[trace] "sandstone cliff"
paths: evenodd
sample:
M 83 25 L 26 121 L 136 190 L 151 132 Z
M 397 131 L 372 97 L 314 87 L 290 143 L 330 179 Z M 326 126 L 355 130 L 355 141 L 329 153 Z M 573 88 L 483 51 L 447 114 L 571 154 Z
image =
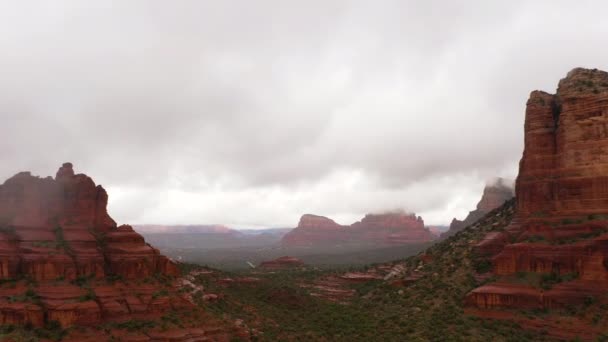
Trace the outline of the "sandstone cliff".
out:
M 544 309 L 565 308 L 583 304 L 591 298 L 595 301 L 606 301 L 605 295 L 608 291 L 608 127 L 608 73 L 601 70 L 573 69 L 560 83 L 555 95 L 539 91 L 532 92 L 527 103 L 525 126 L 525 146 L 516 185 L 517 211 L 514 220 L 504 231 L 491 234 L 476 246 L 477 254 L 491 261 L 493 274 L 498 277 L 498 282 L 483 286 L 470 293 L 466 300 L 469 306 L 482 309 L 505 308 L 527 308 Z M 521 279 L 541 279 L 536 286 L 532 280 L 522 285 Z
M 81 326 L 97 327 L 103 322 L 128 321 L 136 318 L 157 319 L 172 310 L 194 309 L 194 305 L 180 295 L 171 280 L 179 274 L 177 266 L 151 246 L 129 226 L 118 226 L 106 211 L 108 196 L 105 190 L 86 175 L 74 173 L 72 164 L 65 162 L 54 177 L 41 178 L 33 176 L 28 172 L 19 173 L 0 186 L 0 283 L 5 285 L 0 287 L 0 324 L 5 325 L 42 327 L 54 322 L 62 327 Z M 181 335 L 186 339 L 191 335 L 186 328 Z

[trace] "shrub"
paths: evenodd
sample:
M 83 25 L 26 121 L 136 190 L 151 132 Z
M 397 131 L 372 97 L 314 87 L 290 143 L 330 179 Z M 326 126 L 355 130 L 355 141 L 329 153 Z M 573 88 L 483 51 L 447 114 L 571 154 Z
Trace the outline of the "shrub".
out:
M 492 271 L 492 264 L 490 260 L 483 258 L 482 258 L 474 260 L 473 266 L 476 272 L 481 274 L 486 273 Z
M 88 289 L 86 293 L 78 298 L 78 301 L 81 302 L 91 301 L 96 299 L 96 295 L 94 291 L 92 289 Z

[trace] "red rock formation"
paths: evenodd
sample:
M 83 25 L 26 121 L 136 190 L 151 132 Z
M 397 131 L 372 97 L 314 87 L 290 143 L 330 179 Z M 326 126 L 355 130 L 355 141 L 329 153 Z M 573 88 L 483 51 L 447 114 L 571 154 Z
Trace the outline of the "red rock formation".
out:
M 345 242 L 345 236 L 342 231 L 345 227 L 338 224 L 332 220 L 326 217 L 307 214 L 302 216 L 297 227 L 285 235 L 281 241 L 283 245 L 290 246 L 311 246 L 319 244 L 326 244 L 329 240 L 333 243 Z
M 304 265 L 304 264 L 300 259 L 293 257 L 288 256 L 284 256 L 270 261 L 265 261 L 260 264 L 258 268 L 269 270 L 279 270 L 290 269 L 300 267 Z
M 100 186 L 96 186 L 92 179 L 82 174 L 74 175 L 71 163 L 66 163 L 59 170 L 55 179 L 34 177 L 27 173 L 20 173 L 6 181 L 0 188 L 0 216 L 4 230 L 0 246 L 0 264 L 3 268 L 0 272 L 5 277 L 13 278 L 26 275 L 37 281 L 53 280 L 61 277 L 68 280 L 90 276 L 102 279 L 107 273 L 130 279 L 145 277 L 158 273 L 175 274 L 177 270 L 174 264 L 170 262 L 155 249 L 144 242 L 143 238 L 128 226 L 118 227 L 106 211 L 108 197 L 106 191 Z
M 357 222 L 350 226 L 350 233 L 354 236 L 354 240 L 362 241 L 380 244 L 405 244 L 418 243 L 432 241 L 434 238 L 431 232 L 426 228 L 422 219 L 413 214 L 397 213 L 387 213 L 385 214 L 368 214 L 359 222 Z
M 506 281 L 502 281 L 476 289 L 467 296 L 469 306 L 486 309 L 495 307 L 522 308 L 530 306 L 548 308 L 582 304 L 586 297 L 608 292 L 608 215 L 608 130 L 608 73 L 596 70 L 574 69 L 560 82 L 555 95 L 539 91 L 532 92 L 527 104 L 525 126 L 525 147 L 516 184 L 517 210 L 515 219 L 504 232 L 494 232 L 477 245 L 478 254 L 490 257 L 493 265 L 493 273 L 504 280 L 516 273 L 552 274 L 557 278 L 564 278 L 563 282 L 545 291 Z
M 177 266 L 156 249 L 145 243 L 144 239 L 129 226 L 117 226 L 106 210 L 108 198 L 106 191 L 84 174 L 74 174 L 72 164 L 66 163 L 58 171 L 55 179 L 34 177 L 28 172 L 19 173 L 0 186 L 0 280 L 12 280 L 15 286 L 0 289 L 0 324 L 31 325 L 38 327 L 55 320 L 64 327 L 74 326 L 96 326 L 103 322 L 139 318 L 158 318 L 169 310 L 181 310 L 194 307 L 171 284 L 170 277 L 179 275 Z M 160 282 L 159 277 L 170 281 Z
M 384 214 L 368 214 L 360 221 L 348 226 L 342 226 L 327 218 L 313 215 L 303 215 L 298 226 L 283 237 L 282 244 L 288 246 L 317 246 L 321 245 L 328 246 L 347 243 L 381 245 L 421 243 L 432 241 L 435 237 L 424 225 L 423 219 L 412 214 L 398 213 L 388 213 Z
M 547 214 L 574 215 L 604 213 L 608 212 L 608 177 L 605 172 L 608 166 L 607 142 L 608 134 L 608 73 L 596 70 L 574 69 L 566 78 L 560 81 L 556 96 L 538 91 L 532 92 L 527 105 L 525 129 L 525 149 L 520 165 L 520 172 L 517 180 L 518 214 L 522 217 Z
M 499 177 L 493 184 L 488 184 L 484 189 L 481 200 L 479 201 L 475 210 L 470 212 L 466 218 L 462 221 L 455 218 L 451 222 L 449 230 L 442 237 L 448 237 L 473 224 L 493 210 L 499 207 L 514 196 L 513 189 L 509 184 L 509 182 Z

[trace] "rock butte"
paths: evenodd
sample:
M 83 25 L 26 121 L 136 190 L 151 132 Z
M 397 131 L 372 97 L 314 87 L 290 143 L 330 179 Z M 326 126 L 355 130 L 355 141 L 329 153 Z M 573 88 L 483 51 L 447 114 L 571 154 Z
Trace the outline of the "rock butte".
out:
M 395 213 L 387 213 L 383 214 L 368 214 L 360 221 L 348 226 L 343 226 L 326 217 L 307 214 L 302 216 L 297 227 L 284 236 L 282 240 L 283 245 L 292 247 L 347 244 L 347 243 L 364 244 L 388 245 L 422 243 L 431 241 L 436 237 L 424 225 L 423 219 L 413 214 Z
M 155 279 L 159 277 L 173 277 L 179 274 L 177 266 L 156 249 L 145 243 L 144 239 L 129 226 L 117 226 L 106 210 L 108 196 L 105 190 L 85 174 L 74 174 L 72 164 L 66 162 L 58 171 L 55 178 L 34 177 L 28 172 L 19 173 L 0 185 L 0 280 L 6 283 L 12 280 L 13 286 L 1 286 L 0 291 L 0 325 L 31 325 L 39 327 L 53 320 L 65 327 L 76 325 L 83 326 L 95 326 L 107 321 L 118 321 L 144 317 L 149 318 L 159 317 L 168 310 L 193 309 L 193 305 L 176 292 L 171 285 L 162 285 Z M 197 335 L 185 330 L 182 335 Z M 162 287 L 166 292 L 158 295 Z
M 517 212 L 514 219 L 504 232 L 495 232 L 485 237 L 476 247 L 477 253 L 488 257 L 492 262 L 494 274 L 500 278 L 498 282 L 480 287 L 468 294 L 466 302 L 469 307 L 481 309 L 508 308 L 559 308 L 581 304 L 590 297 L 599 298 L 608 291 L 608 138 L 608 72 L 577 68 L 560 81 L 555 95 L 539 91 L 532 92 L 527 103 L 525 126 L 525 147 L 516 184 Z M 549 274 L 565 279 L 561 283 L 544 290 L 508 281 L 513 275 L 526 273 Z
M 494 184 L 488 184 L 484 189 L 481 200 L 479 201 L 475 210 L 470 212 L 466 218 L 462 221 L 458 220 L 454 218 L 450 225 L 450 227 L 448 231 L 442 235 L 442 238 L 448 237 L 473 224 L 490 212 L 504 204 L 507 201 L 514 197 L 513 188 L 508 184 L 509 182 L 499 177 Z

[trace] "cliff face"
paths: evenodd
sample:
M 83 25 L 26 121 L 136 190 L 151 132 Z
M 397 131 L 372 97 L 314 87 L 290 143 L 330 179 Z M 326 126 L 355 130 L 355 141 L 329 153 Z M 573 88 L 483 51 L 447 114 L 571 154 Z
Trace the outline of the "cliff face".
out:
M 532 93 L 527 105 L 525 128 L 525 149 L 520 165 L 520 172 L 516 184 L 518 200 L 518 211 L 522 217 L 533 215 L 580 215 L 608 212 L 608 154 L 607 150 L 608 126 L 608 73 L 596 70 L 574 69 L 566 78 L 560 81 L 556 96 L 537 91 Z
M 153 248 L 145 243 L 142 237 L 129 226 L 118 227 L 106 211 L 108 196 L 102 186 L 96 186 L 92 179 L 83 174 L 75 175 L 71 164 L 66 163 L 59 170 L 55 179 L 34 177 L 27 173 L 20 173 L 6 181 L 0 188 L 0 219 L 3 230 L 0 238 L 3 242 L 0 257 L 0 275 L 5 278 L 15 278 L 19 276 L 28 276 L 37 281 L 53 280 L 59 278 L 69 280 L 91 276 L 102 278 L 107 275 L 114 275 L 129 279 L 151 276 L 157 272 L 174 275 L 177 271 L 175 265 Z
M 350 228 L 356 239 L 361 239 L 365 241 L 371 241 L 380 244 L 404 244 L 426 242 L 433 240 L 435 236 L 425 227 L 423 219 L 413 214 L 391 213 L 385 214 L 368 214 L 359 222 L 353 224 Z
M 0 185 L 0 280 L 14 282 L 14 286 L 0 288 L 0 324 L 8 324 L 41 326 L 51 321 L 57 321 L 64 327 L 75 325 L 95 325 L 107 320 L 126 319 L 135 315 L 155 315 L 167 310 L 190 305 L 170 290 L 166 296 L 153 296 L 160 288 L 152 279 L 159 276 L 163 277 L 179 275 L 175 264 L 149 245 L 129 226 L 117 226 L 106 210 L 108 195 L 101 186 L 96 186 L 92 179 L 82 174 L 75 174 L 71 164 L 66 163 L 58 171 L 55 179 L 35 177 L 26 172 L 20 173 Z
M 412 214 L 396 213 L 387 213 L 385 214 L 368 214 L 360 221 L 348 226 L 342 226 L 327 218 L 313 215 L 304 215 L 301 219 L 299 225 L 282 238 L 282 244 L 288 246 L 325 246 L 345 243 L 385 245 L 419 243 L 431 241 L 435 236 L 425 227 L 423 219 Z
M 473 224 L 483 217 L 488 213 L 504 204 L 507 201 L 514 197 L 513 188 L 508 184 L 509 182 L 501 178 L 500 178 L 493 184 L 488 184 L 484 189 L 481 200 L 479 201 L 475 210 L 470 212 L 466 218 L 462 221 L 458 220 L 454 218 L 450 225 L 449 229 L 442 237 L 450 236 Z
M 505 231 L 488 236 L 477 247 L 477 252 L 492 261 L 494 275 L 499 276 L 499 282 L 476 289 L 467 298 L 468 305 L 486 309 L 498 307 L 509 308 L 520 308 L 526 303 L 536 308 L 553 308 L 581 304 L 588 296 L 596 297 L 608 290 L 608 150 L 608 73 L 598 70 L 574 69 L 560 82 L 555 95 L 537 91 L 532 92 L 527 104 L 525 126 L 525 147 L 516 184 L 517 210 L 516 217 Z M 536 274 L 546 279 L 553 279 L 558 284 L 540 289 L 533 286 L 514 285 L 510 280 L 517 274 Z

